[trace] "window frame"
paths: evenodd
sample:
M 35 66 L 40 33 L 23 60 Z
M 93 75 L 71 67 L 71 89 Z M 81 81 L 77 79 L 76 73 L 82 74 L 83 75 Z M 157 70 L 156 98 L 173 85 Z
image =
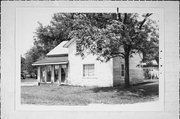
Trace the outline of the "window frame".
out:
M 125 65 L 123 64 L 121 64 L 121 77 L 124 77 L 125 75 Z
M 94 77 L 95 75 L 95 64 L 91 63 L 89 64 L 83 64 L 83 77 Z M 89 75 L 92 73 L 94 75 Z

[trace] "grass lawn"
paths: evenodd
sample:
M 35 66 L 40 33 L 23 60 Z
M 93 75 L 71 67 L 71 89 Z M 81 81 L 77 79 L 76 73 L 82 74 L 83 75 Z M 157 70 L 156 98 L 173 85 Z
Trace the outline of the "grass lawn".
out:
M 43 105 L 41 104 L 48 105 L 87 105 L 91 103 L 95 103 L 114 104 L 124 104 L 131 103 L 146 102 L 156 100 L 158 99 L 158 84 L 148 83 L 150 84 L 143 85 L 145 84 L 141 85 L 134 86 L 128 89 L 123 88 L 123 86 L 113 87 L 88 87 L 68 86 L 58 86 L 47 84 L 46 84 L 39 86 L 22 86 L 21 89 L 21 103 L 24 104 L 36 104 Z

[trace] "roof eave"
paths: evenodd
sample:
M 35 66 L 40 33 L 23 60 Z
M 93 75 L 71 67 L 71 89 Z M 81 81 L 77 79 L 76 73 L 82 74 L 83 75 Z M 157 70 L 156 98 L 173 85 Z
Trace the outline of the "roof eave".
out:
M 68 62 L 58 62 L 54 63 L 35 63 L 31 65 L 34 66 L 40 66 L 47 65 L 51 65 L 64 64 L 68 64 Z
M 57 54 L 51 55 L 53 54 L 49 55 L 45 55 L 48 57 L 55 57 L 64 56 L 68 56 L 68 53 L 63 53 L 65 54 Z
M 71 44 L 77 39 L 74 38 L 72 39 L 68 42 L 63 45 L 63 47 L 68 48 L 70 45 Z

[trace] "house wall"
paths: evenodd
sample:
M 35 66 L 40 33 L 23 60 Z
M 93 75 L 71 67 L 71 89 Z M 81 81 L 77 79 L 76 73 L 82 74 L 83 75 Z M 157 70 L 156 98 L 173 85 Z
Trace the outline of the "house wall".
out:
M 144 78 L 143 69 L 139 67 L 136 66 L 140 63 L 141 59 L 139 55 L 138 54 L 134 54 L 133 57 L 130 58 L 129 65 L 130 81 L 132 83 L 142 82 Z M 116 58 L 113 58 L 113 85 L 118 85 L 124 83 L 124 76 L 121 75 L 121 64 L 124 64 L 124 59 L 118 57 L 114 57 Z
M 121 71 L 122 67 L 121 69 L 121 64 L 124 64 L 124 59 L 123 59 L 119 57 L 115 57 L 114 59 L 113 57 L 113 85 L 115 86 L 123 83 L 124 81 L 124 76 L 122 76 L 122 73 L 121 75 L 122 72 Z
M 68 55 L 69 60 L 68 79 L 68 83 L 72 85 L 89 86 L 103 86 L 101 87 L 109 86 L 113 86 L 113 62 L 111 59 L 110 61 L 106 63 L 102 63 L 102 62 L 96 60 L 96 57 L 92 55 L 88 55 L 86 58 L 82 59 L 81 56 L 79 56 L 75 55 L 76 51 L 76 44 L 74 41 L 69 47 L 69 57 Z M 83 64 L 95 64 L 95 76 L 93 77 L 83 77 Z

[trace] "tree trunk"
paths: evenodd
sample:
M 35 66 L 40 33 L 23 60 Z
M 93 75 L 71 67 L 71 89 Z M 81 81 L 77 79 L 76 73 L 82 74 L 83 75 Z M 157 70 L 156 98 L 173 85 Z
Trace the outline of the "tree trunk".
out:
M 130 85 L 129 76 L 129 60 L 130 50 L 130 46 L 127 46 L 124 48 L 125 52 L 125 86 L 127 89 Z
M 129 55 L 127 56 L 125 56 L 125 87 L 129 87 Z

